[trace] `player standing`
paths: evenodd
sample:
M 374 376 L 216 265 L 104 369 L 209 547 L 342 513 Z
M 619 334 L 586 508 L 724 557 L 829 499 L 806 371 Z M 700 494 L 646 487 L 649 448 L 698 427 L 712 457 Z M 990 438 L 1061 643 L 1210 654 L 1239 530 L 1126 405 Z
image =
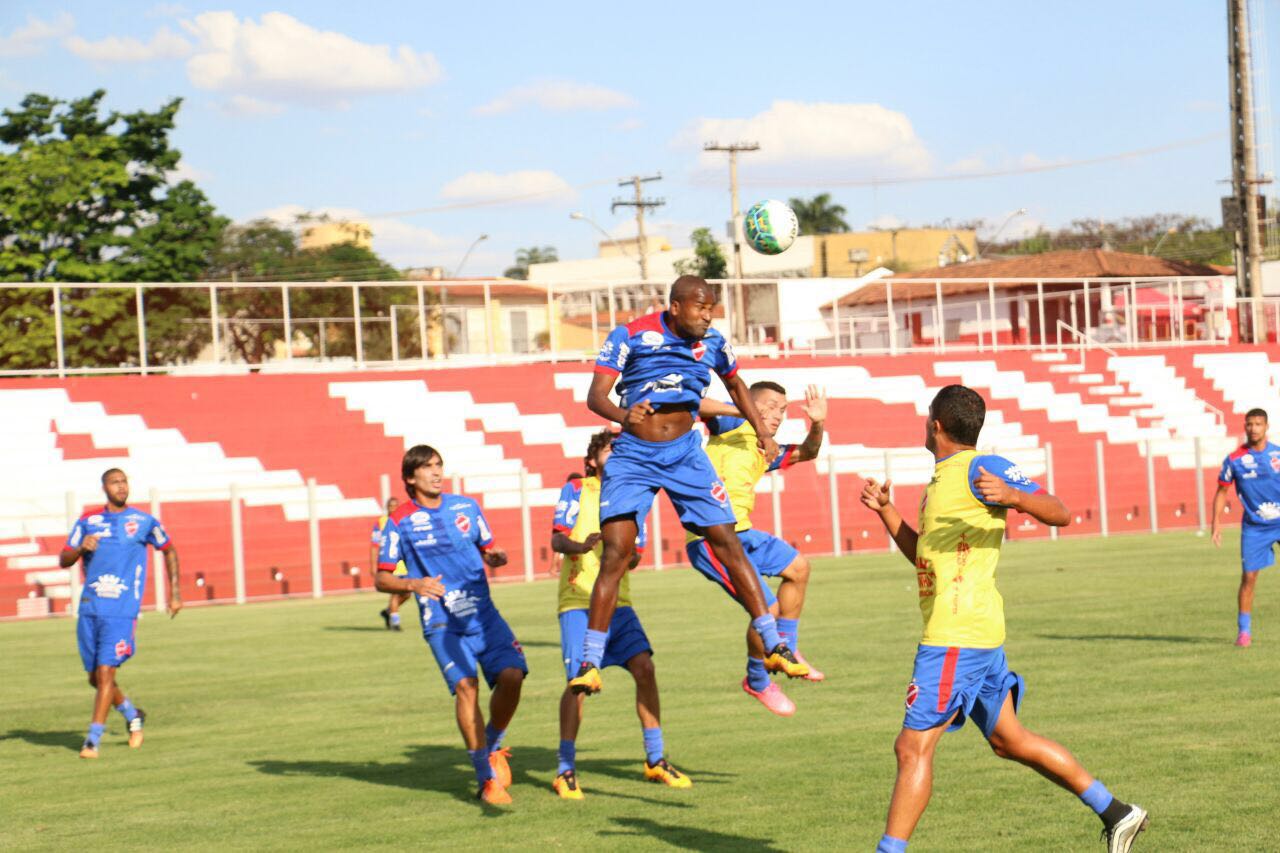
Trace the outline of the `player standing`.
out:
M 389 497 L 385 505 L 386 513 L 377 519 L 372 530 L 370 564 L 373 568 L 376 583 L 378 561 L 383 535 L 383 531 L 390 516 L 399 504 L 398 498 Z M 410 593 L 390 593 L 387 607 L 379 612 L 387 630 L 398 632 L 402 630 L 399 608 L 410 597 Z M 403 561 L 399 561 L 393 574 L 403 577 L 407 574 Z
M 116 670 L 136 653 L 136 624 L 146 584 L 149 544 L 163 552 L 170 586 L 167 611 L 172 619 L 182 608 L 178 554 L 160 522 L 151 515 L 128 505 L 129 487 L 127 476 L 120 468 L 110 468 L 101 477 L 106 504 L 81 516 L 72 528 L 58 562 L 66 569 L 83 559 L 85 585 L 79 605 L 77 634 L 80 656 L 96 694 L 91 723 L 79 757 L 92 760 L 99 757 L 99 746 L 110 707 L 114 706 L 128 723 L 130 748 L 142 746 L 145 712 L 133 706 L 116 681 Z
M 596 693 L 603 687 L 599 672 L 621 581 L 634 554 L 639 523 L 649 511 L 658 489 L 665 490 L 678 512 L 682 525 L 705 536 L 768 650 L 767 662 L 791 677 L 803 677 L 808 671 L 783 641 L 767 605 L 758 578 L 734 532 L 735 518 L 724 486 L 716 474 L 692 425 L 714 369 L 724 382 L 735 405 L 757 432 L 758 447 L 770 462 L 778 455 L 777 445 L 763 428 L 749 392 L 739 376 L 732 348 L 711 323 L 716 298 L 714 289 L 703 279 L 686 274 L 671 284 L 668 309 L 615 328 L 601 347 L 587 401 L 590 411 L 623 426 L 603 475 L 600 505 L 603 546 L 600 572 L 593 587 L 582 664 L 571 685 L 575 692 Z M 608 399 L 615 382 L 620 383 L 620 407 Z
M 556 507 L 551 544 L 553 551 L 565 555 L 559 573 L 559 617 L 566 678 L 571 679 L 580 667 L 592 588 L 600 566 L 600 474 L 611 453 L 614 436 L 608 429 L 592 435 L 584 459 L 587 477 L 570 479 L 563 487 Z M 631 673 L 636 683 L 636 711 L 641 723 L 645 754 L 644 779 L 677 788 L 690 788 L 693 782 L 666 760 L 660 717 L 660 705 L 651 645 L 631 604 L 628 571 L 619 583 L 618 606 L 610 623 L 601 666 L 620 665 Z M 585 696 L 567 685 L 559 703 L 560 739 L 557 773 L 552 787 L 562 799 L 584 799 L 576 778 L 576 741 L 581 722 Z M 630 569 L 637 564 L 644 547 L 644 530 L 642 526 Z
M 377 588 L 385 592 L 412 592 L 417 596 L 424 636 L 455 699 L 456 718 L 479 784 L 478 798 L 490 804 L 510 804 L 511 771 L 502 741 L 519 702 L 523 680 L 528 671 L 524 653 L 492 600 L 484 566 L 496 568 L 507 563 L 506 551 L 495 546 L 489 527 L 476 501 L 465 496 L 443 493 L 443 460 L 434 448 L 418 444 L 405 452 L 400 473 L 410 500 L 391 512 L 379 554 Z M 479 705 L 478 671 L 482 671 L 491 690 L 487 727 Z M 408 576 L 398 578 L 393 572 L 402 558 Z
M 809 666 L 807 681 L 823 681 L 825 676 L 811 665 L 799 651 L 798 630 L 810 573 L 808 560 L 787 542 L 752 527 L 751 515 L 755 504 L 755 487 L 764 474 L 816 458 L 822 444 L 828 405 L 824 393 L 815 386 L 808 386 L 802 410 L 811 424 L 803 444 L 781 446 L 779 455 L 770 463 L 757 450 L 757 434 L 733 407 L 704 399 L 700 411 L 711 435 L 705 450 L 727 489 L 737 521 L 736 530 L 747 557 L 760 575 L 762 588 L 771 613 L 776 617 L 779 634 L 792 650 L 797 660 Z M 795 705 L 770 678 L 761 639 L 755 629 L 747 629 L 747 673 L 742 685 L 745 692 L 782 717 L 795 714 Z M 762 380 L 750 386 L 751 395 L 769 437 L 775 436 L 787 412 L 786 388 L 776 383 Z M 686 552 L 694 568 L 732 594 L 734 590 L 726 573 L 703 538 L 689 533 Z M 776 597 L 765 581 L 764 577 L 781 577 Z
M 1268 416 L 1264 409 L 1254 408 L 1246 413 L 1244 425 L 1246 441 L 1224 460 L 1218 479 L 1218 488 L 1214 498 L 1211 534 L 1214 545 L 1221 547 L 1221 517 L 1227 498 L 1228 488 L 1234 483 L 1242 507 L 1241 540 L 1242 573 L 1238 596 L 1238 631 L 1235 646 L 1250 647 L 1252 630 L 1251 614 L 1258 572 L 1275 563 L 1274 546 L 1280 539 L 1280 446 L 1270 443 L 1267 436 Z
M 1009 670 L 1003 647 L 1005 636 L 1002 599 L 995 585 L 995 573 L 1010 507 L 1052 526 L 1067 526 L 1071 516 L 1061 501 L 1026 478 L 1013 464 L 999 456 L 979 455 L 975 448 L 985 417 L 985 403 L 977 392 L 956 384 L 941 389 L 932 401 L 927 418 L 925 447 L 935 456 L 935 471 L 921 502 L 918 533 L 907 524 L 889 498 L 890 482 L 867 481 L 860 500 L 877 514 L 903 554 L 916 568 L 924 629 L 906 699 L 906 715 L 895 745 L 898 770 L 884 835 L 877 848 L 878 853 L 904 852 L 931 795 L 933 755 L 943 733 L 961 728 L 967 716 L 978 726 L 996 755 L 1027 765 L 1054 783 L 1074 793 L 1101 818 L 1109 853 L 1126 853 L 1149 821 L 1145 810 L 1114 798 L 1065 748 L 1024 728 L 1016 715 L 1025 689 L 1023 678 Z

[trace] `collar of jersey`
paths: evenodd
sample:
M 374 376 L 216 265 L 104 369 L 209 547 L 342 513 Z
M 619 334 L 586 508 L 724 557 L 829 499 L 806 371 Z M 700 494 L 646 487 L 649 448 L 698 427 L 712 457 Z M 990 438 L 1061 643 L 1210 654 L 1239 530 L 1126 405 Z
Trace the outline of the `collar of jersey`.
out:
M 943 463 L 956 457 L 963 453 L 972 451 L 976 453 L 976 448 L 966 448 L 949 455 L 935 460 L 935 468 Z

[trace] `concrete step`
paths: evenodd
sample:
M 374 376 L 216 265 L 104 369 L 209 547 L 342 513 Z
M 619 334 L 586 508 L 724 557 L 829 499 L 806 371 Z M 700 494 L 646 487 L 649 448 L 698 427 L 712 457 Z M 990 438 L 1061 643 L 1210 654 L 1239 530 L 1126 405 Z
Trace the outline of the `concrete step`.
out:
M 49 598 L 33 596 L 17 600 L 17 617 L 22 618 L 37 618 L 49 616 L 51 611 Z
M 1123 386 L 1117 385 L 1097 385 L 1088 388 L 1086 393 L 1092 396 L 1106 396 L 1110 397 L 1124 394 L 1126 390 Z
M 1073 376 L 1069 377 L 1069 382 L 1076 384 L 1093 385 L 1105 381 L 1104 375 L 1099 373 L 1080 373 Z
M 0 557 L 11 557 L 26 556 L 38 554 L 40 550 L 38 544 L 34 542 L 16 542 L 0 544 Z
M 1048 369 L 1050 373 L 1079 374 L 1084 372 L 1084 366 L 1077 364 L 1051 364 Z
M 37 555 L 33 556 L 12 557 L 7 560 L 7 567 L 11 569 L 53 569 L 59 567 L 59 557 L 52 555 Z
M 1063 362 L 1067 360 L 1069 354 L 1060 352 L 1038 352 L 1031 355 L 1032 360 L 1038 362 Z

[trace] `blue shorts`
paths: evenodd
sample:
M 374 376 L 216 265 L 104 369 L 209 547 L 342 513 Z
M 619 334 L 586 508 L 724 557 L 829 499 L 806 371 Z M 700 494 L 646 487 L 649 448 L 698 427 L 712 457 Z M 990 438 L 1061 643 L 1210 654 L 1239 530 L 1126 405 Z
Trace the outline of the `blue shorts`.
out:
M 92 672 L 99 666 L 121 667 L 136 651 L 136 618 L 100 617 L 81 613 L 77 622 L 77 636 L 79 651 L 86 672 Z
M 610 625 L 601 667 L 616 666 L 624 667 L 634 655 L 652 651 L 649 641 L 633 608 L 629 607 L 618 607 L 615 612 Z M 585 609 L 575 609 L 559 613 L 562 652 L 567 679 L 575 678 L 582 661 L 589 611 Z
M 1280 541 L 1280 525 L 1261 525 L 1241 524 L 1241 554 L 1243 571 L 1251 573 L 1274 565 L 1275 561 L 1273 546 Z
M 465 632 L 454 631 L 441 627 L 435 627 L 423 632 L 451 693 L 456 692 L 457 684 L 464 679 L 477 677 L 478 671 L 482 673 L 491 689 L 495 684 L 499 673 L 508 668 L 515 668 L 527 675 L 528 671 L 526 659 L 523 650 L 508 625 L 495 608 L 478 620 L 473 628 Z
M 928 730 L 944 724 L 956 714 L 947 731 L 953 731 L 962 727 L 967 716 L 973 720 L 988 739 L 996 725 L 1006 695 L 1012 690 L 1015 713 L 1019 708 L 1026 688 L 1021 677 L 1009 670 L 1003 647 L 984 649 L 945 647 L 919 645 L 915 659 L 912 679 L 907 691 L 903 727 L 915 730 Z
M 647 442 L 623 431 L 615 440 L 610 457 L 604 467 L 600 499 L 600 517 L 602 521 L 621 516 L 634 516 L 640 525 L 652 507 L 658 489 L 665 490 L 685 527 L 692 530 L 736 522 L 727 491 L 703 448 L 700 433 L 692 430 L 681 437 L 667 442 Z
M 738 533 L 738 537 L 749 560 L 761 579 L 761 587 L 768 606 L 772 606 L 776 601 L 776 596 L 765 581 L 764 577 L 777 577 L 793 563 L 799 552 L 785 541 L 759 530 L 749 529 Z M 726 569 L 715 556 L 708 541 L 704 539 L 687 543 L 686 551 L 692 566 L 710 580 L 718 584 L 733 597 L 738 597 Z

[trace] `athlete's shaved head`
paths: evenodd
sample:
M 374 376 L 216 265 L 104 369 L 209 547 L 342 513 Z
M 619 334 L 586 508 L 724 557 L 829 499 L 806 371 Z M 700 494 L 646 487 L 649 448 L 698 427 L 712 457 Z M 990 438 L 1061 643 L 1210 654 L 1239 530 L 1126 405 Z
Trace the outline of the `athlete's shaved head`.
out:
M 669 293 L 669 305 L 667 315 L 674 331 L 682 337 L 691 340 L 701 340 L 711 325 L 712 312 L 717 300 L 716 289 L 704 279 L 694 275 L 682 275 L 672 283 Z
M 672 303 L 689 301 L 698 295 L 699 290 L 703 291 L 704 299 L 698 301 L 708 301 L 714 305 L 716 301 L 716 291 L 705 279 L 692 275 L 682 275 L 673 282 L 669 291 L 669 302 Z

